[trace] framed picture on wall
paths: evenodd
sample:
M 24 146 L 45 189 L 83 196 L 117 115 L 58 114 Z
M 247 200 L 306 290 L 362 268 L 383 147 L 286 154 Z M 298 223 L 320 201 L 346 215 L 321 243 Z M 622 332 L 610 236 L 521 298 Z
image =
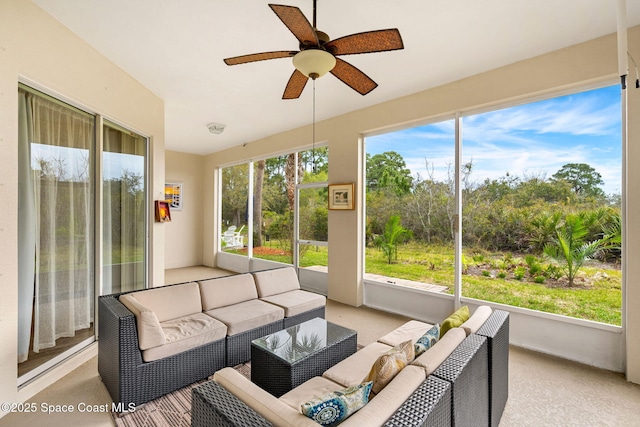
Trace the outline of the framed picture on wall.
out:
M 355 209 L 354 196 L 354 183 L 350 183 L 346 184 L 329 184 L 329 210 L 351 210 Z
M 155 201 L 155 218 L 156 222 L 171 222 L 170 206 L 168 202 L 164 201 L 159 201 Z
M 183 206 L 183 183 L 165 183 L 164 195 L 166 203 L 169 203 L 170 208 L 174 210 L 181 210 Z

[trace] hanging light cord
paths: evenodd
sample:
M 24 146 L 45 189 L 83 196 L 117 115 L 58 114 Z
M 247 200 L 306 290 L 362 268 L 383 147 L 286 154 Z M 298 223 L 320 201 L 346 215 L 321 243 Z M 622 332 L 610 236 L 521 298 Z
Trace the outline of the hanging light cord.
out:
M 312 112 L 313 116 L 312 121 L 312 169 L 314 174 L 316 173 L 315 152 L 315 141 L 316 137 L 315 132 L 315 126 L 316 104 L 316 94 L 315 79 L 313 79 L 313 103 Z

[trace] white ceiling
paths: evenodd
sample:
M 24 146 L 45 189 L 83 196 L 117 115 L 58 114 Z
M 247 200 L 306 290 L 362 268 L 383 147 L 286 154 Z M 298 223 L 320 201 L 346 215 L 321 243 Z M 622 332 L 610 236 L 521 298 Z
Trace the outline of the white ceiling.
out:
M 294 67 L 289 58 L 270 60 L 229 67 L 222 62 L 224 58 L 265 51 L 298 50 L 297 41 L 268 6 L 268 0 L 32 0 L 39 6 L 165 101 L 166 149 L 197 154 L 207 154 L 310 123 L 312 119 L 312 85 L 308 84 L 299 100 L 281 100 L 282 94 Z M 436 86 L 521 60 L 611 33 L 616 31 L 616 0 L 318 0 L 317 25 L 333 39 L 353 33 L 386 28 L 399 28 L 404 42 L 405 50 L 341 57 L 363 71 L 380 85 L 369 94 L 363 97 L 329 74 L 316 81 L 316 121 Z M 640 24 L 640 1 L 627 0 L 627 27 Z M 298 6 L 311 22 L 312 0 L 271 0 L 277 3 Z M 227 124 L 225 131 L 219 135 L 210 134 L 206 126 L 210 121 Z

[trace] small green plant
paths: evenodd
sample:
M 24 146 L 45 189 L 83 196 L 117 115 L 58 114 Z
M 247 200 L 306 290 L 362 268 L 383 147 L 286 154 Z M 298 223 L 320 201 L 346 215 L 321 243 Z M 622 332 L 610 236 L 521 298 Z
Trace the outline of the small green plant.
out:
M 524 267 L 517 267 L 514 272 L 514 278 L 521 281 L 524 278 L 526 271 Z
M 575 278 L 579 270 L 586 261 L 598 255 L 604 243 L 603 239 L 587 242 L 588 230 L 583 217 L 580 215 L 567 215 L 563 223 L 556 227 L 556 240 L 551 244 L 547 244 L 544 248 L 544 254 L 558 263 L 569 281 L 569 286 L 573 286 Z
M 482 276 L 486 277 L 490 277 L 491 275 L 490 271 L 486 270 L 482 270 L 481 275 L 482 273 Z
M 545 276 L 541 275 L 534 277 L 534 282 L 540 284 L 544 283 L 546 279 Z
M 533 277 L 535 277 L 542 271 L 542 267 L 541 263 L 539 259 L 532 255 L 527 255 L 525 258 L 525 262 L 529 268 L 528 269 L 529 274 Z
M 504 271 L 500 271 L 497 276 L 498 278 L 502 279 L 506 278 L 506 273 Z
M 480 254 L 474 254 L 472 257 L 473 261 L 479 264 L 483 262 L 485 258 L 484 255 Z
M 557 266 L 552 264 L 548 264 L 545 269 L 544 271 L 544 275 L 549 278 L 556 279 L 560 279 L 563 275 L 563 273 L 561 269 Z
M 411 236 L 411 232 L 400 224 L 400 218 L 397 214 L 390 217 L 385 226 L 384 234 L 376 236 L 374 242 L 376 247 L 382 250 L 387 260 L 388 264 L 391 264 L 395 259 L 397 261 L 398 245 L 409 238 Z

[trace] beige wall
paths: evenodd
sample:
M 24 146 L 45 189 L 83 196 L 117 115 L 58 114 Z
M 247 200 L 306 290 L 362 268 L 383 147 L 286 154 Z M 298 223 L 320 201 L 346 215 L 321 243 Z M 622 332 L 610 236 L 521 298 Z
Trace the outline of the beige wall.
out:
M 329 215 L 329 298 L 356 306 L 362 304 L 362 257 L 363 231 L 360 219 L 363 215 L 362 197 L 361 142 L 363 134 L 449 116 L 455 113 L 476 110 L 602 83 L 617 81 L 616 35 L 612 35 L 517 63 L 446 85 L 343 115 L 317 124 L 316 133 L 318 141 L 328 141 L 330 159 L 329 183 L 355 182 L 359 196 L 357 208 L 354 212 L 331 211 Z M 300 148 L 300 141 L 307 141 L 310 134 L 308 126 L 268 137 L 241 147 L 234 148 L 208 156 L 205 173 L 213 176 L 210 170 L 220 165 L 266 156 L 272 153 Z M 627 317 L 626 329 L 627 339 L 628 379 L 640 383 L 640 289 L 634 278 L 640 277 L 640 263 L 628 264 L 626 295 Z M 630 167 L 627 204 L 628 217 L 626 259 L 637 259 L 640 255 L 640 168 Z M 627 161 L 630 165 L 640 162 L 640 90 L 629 89 L 630 101 L 629 150 Z M 629 49 L 634 57 L 640 58 L 640 26 L 629 31 Z M 205 218 L 204 231 L 213 236 L 217 231 L 213 218 Z M 215 257 L 214 245 L 205 243 L 204 257 L 211 262 Z M 204 183 L 213 192 L 212 179 Z M 212 207 L 214 203 L 212 196 L 208 202 Z
M 203 175 L 204 156 L 169 151 L 165 151 L 165 170 L 166 182 L 183 183 L 183 210 L 171 210 L 172 222 L 163 224 L 165 231 L 165 265 L 167 269 L 199 265 L 203 264 L 202 252 L 203 244 L 202 224 L 204 215 L 213 215 L 212 210 L 205 211 L 202 197 L 204 180 Z
M 151 194 L 157 194 L 162 191 L 164 183 L 164 105 L 162 101 L 29 1 L 21 0 L 1 0 L 0 5 L 0 152 L 0 194 L 5 208 L 0 230 L 0 293 L 2 297 L 0 305 L 0 402 L 17 401 L 17 288 L 18 272 L 17 249 L 18 242 L 17 231 L 18 178 L 17 169 L 18 102 L 17 89 L 19 80 L 37 85 L 51 93 L 72 101 L 92 111 L 150 137 L 152 169 Z M 164 230 L 161 224 L 154 224 L 151 231 L 152 281 L 163 281 L 164 269 Z

